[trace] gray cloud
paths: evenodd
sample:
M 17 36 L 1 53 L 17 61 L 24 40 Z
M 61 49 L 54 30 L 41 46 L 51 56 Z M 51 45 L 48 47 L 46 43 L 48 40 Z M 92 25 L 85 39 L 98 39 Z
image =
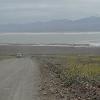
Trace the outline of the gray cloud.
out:
M 100 0 L 0 0 L 0 23 L 16 23 L 16 22 L 20 23 L 24 23 L 28 22 L 44 20 L 61 19 L 76 19 L 84 17 L 95 16 L 100 16 Z

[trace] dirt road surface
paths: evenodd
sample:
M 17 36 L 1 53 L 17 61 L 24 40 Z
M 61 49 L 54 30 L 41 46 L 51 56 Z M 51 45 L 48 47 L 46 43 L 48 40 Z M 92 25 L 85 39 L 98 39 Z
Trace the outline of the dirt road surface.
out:
M 40 100 L 39 97 L 38 93 L 39 85 L 39 70 L 37 65 L 35 61 L 33 61 L 29 58 L 18 58 L 20 59 L 15 58 L 13 59 L 11 59 L 0 61 L 0 100 Z

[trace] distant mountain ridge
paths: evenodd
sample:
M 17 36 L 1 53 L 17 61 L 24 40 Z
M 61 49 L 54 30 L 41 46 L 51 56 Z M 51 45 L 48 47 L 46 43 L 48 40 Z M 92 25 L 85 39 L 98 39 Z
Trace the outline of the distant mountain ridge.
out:
M 92 17 L 94 16 L 86 18 L 85 18 L 77 20 L 73 20 L 75 21 L 66 19 L 60 20 L 55 20 L 44 22 L 35 22 L 31 23 L 19 24 L 6 24 L 4 25 L 0 24 L 0 32 L 99 32 L 100 30 L 100 17 Z

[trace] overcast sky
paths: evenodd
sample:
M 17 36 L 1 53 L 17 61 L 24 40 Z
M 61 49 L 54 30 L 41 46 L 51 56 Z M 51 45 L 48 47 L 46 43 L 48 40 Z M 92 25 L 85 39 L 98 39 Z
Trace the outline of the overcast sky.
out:
M 49 20 L 56 19 L 79 19 L 84 17 L 95 16 L 100 16 L 100 0 L 0 0 L 0 24 L 11 23 L 24 23 L 29 22 Z

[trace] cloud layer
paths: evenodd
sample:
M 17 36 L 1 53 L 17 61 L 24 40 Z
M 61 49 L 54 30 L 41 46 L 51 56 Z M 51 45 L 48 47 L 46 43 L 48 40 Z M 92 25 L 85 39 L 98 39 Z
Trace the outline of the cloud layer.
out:
M 62 19 L 77 19 L 85 17 L 94 16 L 100 16 L 100 0 L 0 0 L 0 23 L 2 24 L 9 23 L 22 23 L 38 21 L 45 20 Z

